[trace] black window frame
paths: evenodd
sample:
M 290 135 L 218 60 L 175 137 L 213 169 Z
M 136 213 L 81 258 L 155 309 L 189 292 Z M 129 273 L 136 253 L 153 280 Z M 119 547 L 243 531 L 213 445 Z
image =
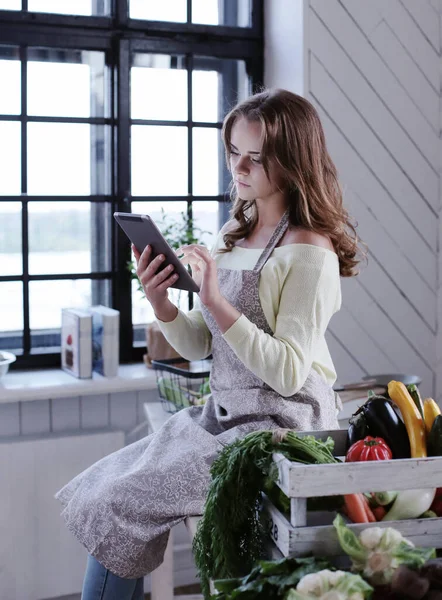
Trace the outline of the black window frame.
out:
M 226 170 L 222 171 L 221 184 L 224 191 L 217 196 L 130 196 L 130 126 L 140 120 L 132 120 L 130 114 L 130 73 L 132 52 L 185 55 L 189 74 L 194 56 L 211 58 L 244 60 L 252 91 L 260 89 L 263 83 L 263 0 L 252 0 L 251 28 L 222 25 L 199 25 L 191 23 L 191 0 L 187 0 L 188 23 L 178 23 L 129 19 L 128 0 L 113 0 L 111 16 L 74 16 L 27 12 L 27 0 L 22 0 L 22 11 L 0 10 L 0 45 L 19 47 L 22 66 L 22 114 L 12 116 L 0 115 L 0 121 L 17 121 L 26 124 L 26 47 L 33 47 L 101 51 L 106 54 L 106 63 L 111 66 L 112 89 L 110 118 L 91 118 L 86 121 L 111 126 L 112 181 L 110 195 L 74 196 L 26 196 L 26 145 L 22 143 L 22 195 L 0 196 L 0 202 L 22 202 L 22 233 L 23 273 L 16 276 L 0 276 L 0 282 L 19 281 L 23 283 L 23 300 L 24 328 L 22 338 L 23 353 L 17 353 L 16 369 L 52 367 L 60 367 L 60 350 L 54 341 L 55 346 L 42 349 L 32 349 L 29 322 L 29 281 L 41 280 L 83 279 L 92 280 L 109 279 L 112 287 L 112 306 L 120 311 L 120 363 L 140 362 L 145 351 L 145 342 L 134 346 L 133 337 L 131 291 L 131 277 L 126 265 L 131 257 L 130 246 L 123 232 L 112 222 L 112 248 L 111 271 L 95 271 L 91 273 L 46 275 L 30 275 L 28 268 L 28 203 L 35 200 L 54 201 L 63 200 L 110 204 L 111 211 L 131 211 L 131 201 L 186 201 L 190 216 L 193 204 L 199 201 L 216 200 L 220 203 L 220 224 L 226 220 L 228 208 L 227 187 L 229 180 Z M 191 121 L 192 91 L 188 85 L 189 171 L 189 185 L 192 190 L 192 128 L 200 125 L 220 128 L 220 124 L 202 124 Z M 231 22 L 235 0 L 225 0 L 224 22 Z M 12 334 L 6 338 L 0 330 L 0 348 L 11 349 Z M 224 98 L 226 111 L 232 104 L 234 98 Z M 82 119 L 55 118 L 56 121 L 75 122 Z M 22 138 L 25 134 L 26 127 L 22 126 Z

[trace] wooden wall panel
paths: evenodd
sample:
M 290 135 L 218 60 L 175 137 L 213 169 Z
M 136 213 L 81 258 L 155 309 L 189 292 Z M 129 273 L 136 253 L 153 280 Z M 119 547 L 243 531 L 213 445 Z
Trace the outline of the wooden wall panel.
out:
M 343 309 L 332 320 L 327 337 L 340 382 L 356 380 L 366 374 L 396 370 L 422 376 L 422 392 L 442 400 L 442 337 L 440 333 L 442 318 L 442 263 L 440 251 L 442 226 L 439 217 L 441 205 L 441 51 L 440 28 L 442 7 L 440 0 L 306 0 L 306 88 L 303 93 L 317 108 L 324 126 L 329 151 L 338 169 L 346 204 L 358 224 L 358 231 L 369 247 L 368 263 L 357 278 L 343 280 Z

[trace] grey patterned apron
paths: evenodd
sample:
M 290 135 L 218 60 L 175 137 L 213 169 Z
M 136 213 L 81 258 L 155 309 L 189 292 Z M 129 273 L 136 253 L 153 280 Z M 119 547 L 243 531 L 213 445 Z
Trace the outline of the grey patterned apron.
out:
M 291 398 L 283 398 L 246 368 L 226 342 L 210 313 L 203 307 L 203 315 L 212 334 L 213 365 L 211 375 L 211 396 L 204 406 L 190 407 L 175 414 L 156 432 L 100 460 L 74 478 L 54 496 L 63 504 L 62 516 L 70 530 L 94 557 L 113 573 L 126 578 L 136 578 L 146 575 L 161 564 L 171 528 L 188 516 L 202 514 L 210 479 L 210 465 L 223 447 L 252 431 L 285 427 L 301 430 L 338 429 L 335 393 L 317 372 L 311 371 L 302 389 Z M 218 269 L 220 289 L 224 297 L 259 328 L 272 335 L 259 300 L 259 279 L 261 270 L 289 226 L 287 212 L 282 218 L 253 270 L 245 271 Z

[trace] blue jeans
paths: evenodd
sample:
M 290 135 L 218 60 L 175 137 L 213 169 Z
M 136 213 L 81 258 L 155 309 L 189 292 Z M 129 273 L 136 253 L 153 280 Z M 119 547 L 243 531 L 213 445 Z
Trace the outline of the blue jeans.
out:
M 92 556 L 88 555 L 87 565 L 83 585 L 81 600 L 144 600 L 144 578 L 134 579 L 130 579 L 122 578 L 112 573 L 102 565 Z

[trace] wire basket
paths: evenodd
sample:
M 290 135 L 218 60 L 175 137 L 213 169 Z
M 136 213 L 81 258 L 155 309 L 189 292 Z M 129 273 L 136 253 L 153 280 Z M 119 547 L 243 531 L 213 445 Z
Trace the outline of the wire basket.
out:
M 209 377 L 212 362 L 210 358 L 199 361 L 191 361 L 181 358 L 176 358 L 160 360 L 152 360 L 152 366 L 156 374 L 157 386 L 162 405 L 165 410 L 170 413 L 174 413 L 184 408 L 196 405 L 202 405 L 210 394 Z

